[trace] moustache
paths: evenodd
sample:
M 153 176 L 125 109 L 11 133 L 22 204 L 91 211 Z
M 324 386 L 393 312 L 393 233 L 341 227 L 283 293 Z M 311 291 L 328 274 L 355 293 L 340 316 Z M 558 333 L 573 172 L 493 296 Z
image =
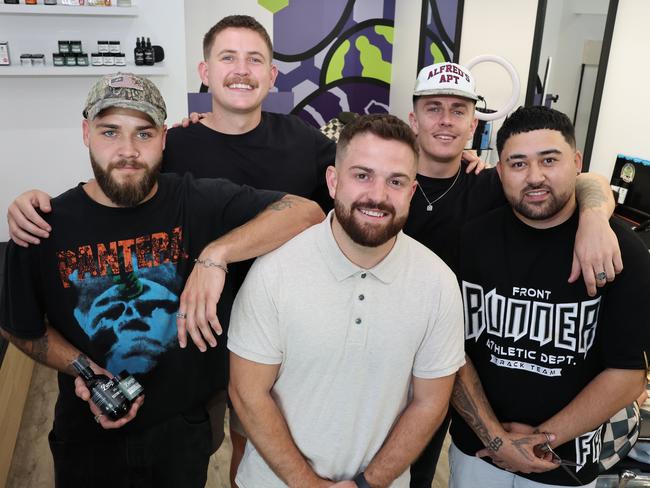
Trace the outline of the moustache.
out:
M 551 193 L 552 193 L 552 189 L 547 185 L 542 184 L 538 185 L 527 185 L 522 191 L 522 193 L 525 193 L 531 191 L 541 190 L 545 190 Z
M 108 173 L 109 172 L 114 169 L 121 169 L 127 167 L 127 166 L 136 169 L 147 169 L 147 165 L 141 162 L 135 161 L 120 160 L 120 161 L 114 163 L 110 163 L 107 168 Z
M 395 209 L 393 205 L 383 202 L 377 202 L 370 200 L 360 201 L 354 202 L 351 206 L 351 211 L 360 208 L 368 208 L 377 209 L 387 213 L 394 216 L 395 214 Z
M 224 82 L 224 86 L 228 86 L 234 84 L 245 84 L 250 86 L 253 88 L 257 88 L 259 85 L 257 81 L 247 76 L 234 76 L 227 78 Z

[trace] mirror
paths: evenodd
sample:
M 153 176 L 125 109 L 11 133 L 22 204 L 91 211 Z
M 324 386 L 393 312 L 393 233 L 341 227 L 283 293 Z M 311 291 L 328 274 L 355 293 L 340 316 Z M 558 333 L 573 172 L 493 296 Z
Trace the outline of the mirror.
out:
M 539 0 L 526 99 L 526 105 L 544 105 L 566 113 L 575 125 L 577 148 L 584 153 L 584 170 L 588 169 L 599 109 L 618 0 Z

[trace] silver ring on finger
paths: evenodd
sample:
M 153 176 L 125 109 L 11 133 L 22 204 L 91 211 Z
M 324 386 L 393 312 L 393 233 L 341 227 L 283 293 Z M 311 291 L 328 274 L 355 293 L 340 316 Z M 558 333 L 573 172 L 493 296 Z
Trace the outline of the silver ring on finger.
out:
M 101 417 L 105 416 L 102 414 L 98 414 L 100 415 L 95 415 L 94 418 L 95 422 L 99 424 L 101 423 L 100 420 L 101 422 Z
M 596 274 L 596 279 L 599 281 L 606 281 L 607 279 L 607 274 L 604 270 Z
M 187 318 L 187 314 L 179 311 L 179 312 L 176 313 L 176 317 L 181 319 L 185 319 Z

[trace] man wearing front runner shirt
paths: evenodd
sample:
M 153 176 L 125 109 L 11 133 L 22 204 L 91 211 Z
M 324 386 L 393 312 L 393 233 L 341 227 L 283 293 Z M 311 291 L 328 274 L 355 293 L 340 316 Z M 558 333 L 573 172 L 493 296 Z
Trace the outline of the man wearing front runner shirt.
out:
M 467 363 L 459 372 L 452 397 L 454 411 L 451 432 L 453 444 L 450 450 L 451 488 L 470 488 L 595 486 L 601 445 L 601 425 L 616 412 L 633 401 L 645 388 L 646 353 L 650 345 L 650 301 L 650 257 L 644 244 L 627 228 L 612 221 L 626 267 L 614 282 L 598 289 L 596 296 L 589 294 L 583 282 L 568 283 L 564 271 L 571 263 L 578 217 L 574 187 L 583 162 L 580 152 L 576 150 L 574 128 L 567 115 L 544 107 L 520 108 L 505 121 L 496 138 L 500 159 L 497 167 L 509 205 L 493 211 L 467 225 L 461 234 L 459 275 L 464 301 Z M 606 280 L 610 271 L 601 268 L 597 278 Z M 476 253 L 476 243 L 481 242 L 481 253 Z

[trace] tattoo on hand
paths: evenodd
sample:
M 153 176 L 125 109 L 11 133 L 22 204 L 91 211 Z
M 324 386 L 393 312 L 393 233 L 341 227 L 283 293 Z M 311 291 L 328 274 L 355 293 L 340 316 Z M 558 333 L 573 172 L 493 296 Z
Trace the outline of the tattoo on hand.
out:
M 289 198 L 286 198 L 286 197 L 276 202 L 275 202 L 268 206 L 268 209 L 279 211 L 283 210 L 287 208 L 292 208 L 294 202 Z
M 525 448 L 526 446 L 530 446 L 531 442 L 528 437 L 517 439 L 512 441 L 512 444 L 523 457 L 530 461 L 532 458 L 529 453 Z
M 501 438 L 497 436 L 489 442 L 488 443 L 486 447 L 492 451 L 496 453 L 503 444 L 503 442 Z

